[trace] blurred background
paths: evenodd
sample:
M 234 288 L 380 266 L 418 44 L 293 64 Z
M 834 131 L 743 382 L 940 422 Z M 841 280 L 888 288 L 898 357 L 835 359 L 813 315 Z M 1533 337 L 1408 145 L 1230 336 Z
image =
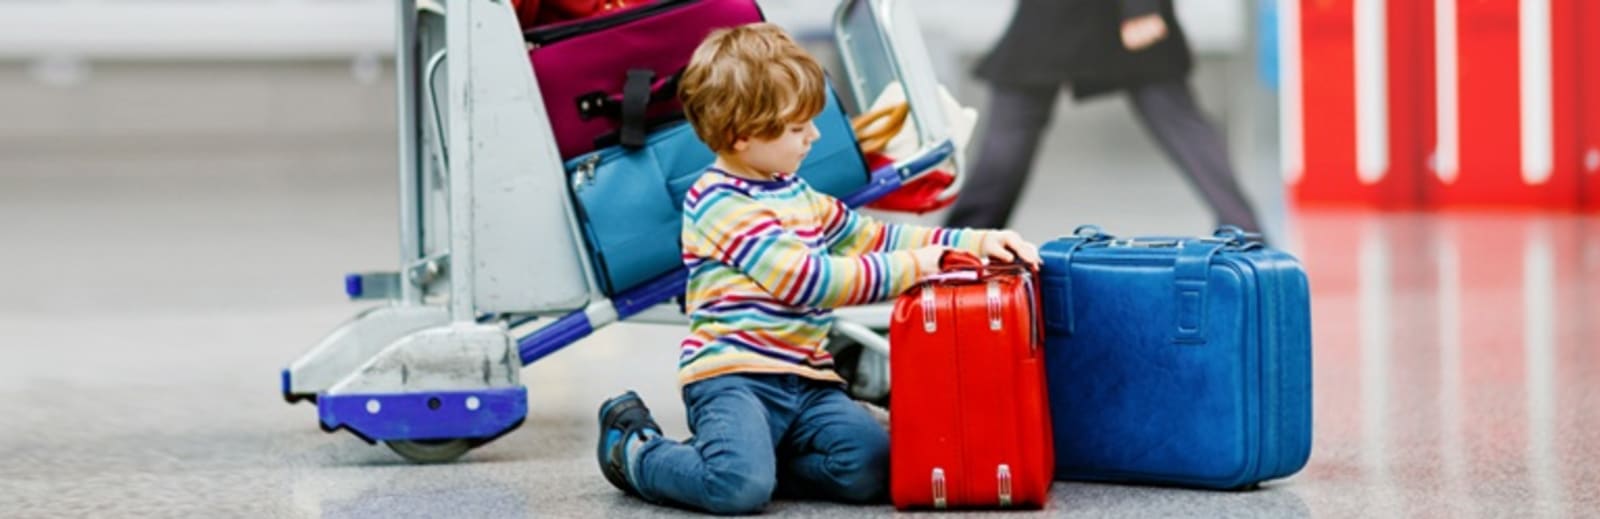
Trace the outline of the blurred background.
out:
M 679 328 L 642 325 L 615 326 L 523 372 L 530 396 L 528 424 L 454 465 L 418 467 L 345 435 L 317 431 L 311 406 L 284 406 L 278 395 L 278 370 L 359 309 L 338 292 L 344 272 L 394 268 L 397 236 L 394 4 L 387 0 L 0 0 L 0 264 L 9 275 L 0 313 L 0 515 L 379 515 L 401 512 L 480 516 L 632 514 L 640 510 L 603 483 L 590 458 L 594 405 L 625 387 L 637 387 L 660 411 L 670 436 L 685 433 L 670 364 Z M 1317 442 L 1309 468 L 1284 483 L 1250 495 L 1078 485 L 1056 491 L 1083 513 L 1322 515 L 1585 515 L 1599 508 L 1593 490 L 1600 480 L 1600 202 L 1600 36 L 1600 4 L 1586 0 L 1177 0 L 1176 8 L 1196 57 L 1191 82 L 1201 108 L 1223 132 L 1241 185 L 1273 243 L 1301 256 L 1314 293 Z M 1089 222 L 1124 235 L 1210 233 L 1212 214 L 1138 122 L 1120 95 L 1083 104 L 1062 96 L 1011 224 L 1032 241 L 1045 241 Z M 940 79 L 962 104 L 986 111 L 989 87 L 970 73 L 1012 18 L 1013 1 L 912 0 Z M 812 0 L 760 0 L 767 15 L 824 55 L 833 4 Z M 794 504 L 775 511 L 803 515 L 818 509 Z
M 327 268 L 331 272 L 388 265 L 396 236 L 395 90 L 391 62 L 394 15 L 391 2 L 363 0 L 247 0 L 204 2 L 160 0 L 30 0 L 6 2 L 0 26 L 0 176 L 9 210 L 28 214 L 19 204 L 44 204 L 44 212 L 70 202 L 120 216 L 93 223 L 98 231 L 129 238 L 111 267 L 75 248 L 82 231 L 14 228 L 36 245 L 19 266 L 54 270 L 69 262 L 97 262 L 70 270 L 72 278 L 97 291 L 114 290 L 131 270 L 151 263 L 219 277 L 273 279 L 244 292 L 252 299 L 325 295 L 325 277 L 295 279 L 237 265 L 257 263 Z M 1209 232 L 1211 223 L 1203 204 L 1133 118 L 1126 103 L 1116 98 L 1075 106 L 1064 94 L 1041 151 L 1032 186 L 1023 193 L 1015 226 L 1040 241 L 1090 221 L 1126 234 Z M 1177 2 L 1199 62 L 1192 82 L 1204 108 L 1226 132 L 1244 185 L 1273 232 L 1285 232 L 1289 221 L 1276 157 L 1277 119 L 1270 74 L 1257 67 L 1269 5 L 1243 1 Z M 1012 13 L 1011 1 L 972 7 L 969 2 L 916 0 L 916 10 L 941 79 L 962 104 L 985 111 L 986 86 L 969 73 L 976 62 L 999 37 Z M 832 9 L 809 1 L 760 1 L 769 19 L 783 25 L 823 51 Z M 230 305 L 242 292 L 227 283 L 166 283 L 164 289 L 177 304 Z M 2 302 L 22 309 L 93 304 L 68 288 L 54 283 Z M 256 244 L 249 247 L 200 246 L 201 220 L 236 229 L 229 236 Z M 349 260 L 331 263 L 322 256 L 333 238 L 354 245 Z M 249 232 L 286 218 L 305 218 L 303 226 L 286 226 L 264 239 Z M 1066 209 L 1047 218 L 1028 217 L 1028 211 L 1050 204 Z M 236 210 L 180 209 L 171 203 L 212 203 Z M 170 257 L 173 242 L 193 244 L 196 250 Z M 130 293 L 98 300 L 148 300 L 152 295 Z M 311 207 L 314 199 L 338 201 Z M 106 204 L 128 204 L 126 212 Z

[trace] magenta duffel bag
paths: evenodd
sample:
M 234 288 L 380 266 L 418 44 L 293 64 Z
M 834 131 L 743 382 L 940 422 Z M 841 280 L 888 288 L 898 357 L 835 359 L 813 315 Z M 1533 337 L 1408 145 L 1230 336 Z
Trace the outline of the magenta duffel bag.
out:
M 619 144 L 628 147 L 642 147 L 650 127 L 682 118 L 680 105 L 676 98 L 677 78 L 697 46 L 712 30 L 762 21 L 762 15 L 754 0 L 659 0 L 652 3 L 630 7 L 610 14 L 539 27 L 524 34 L 561 157 L 566 160 L 593 150 Z

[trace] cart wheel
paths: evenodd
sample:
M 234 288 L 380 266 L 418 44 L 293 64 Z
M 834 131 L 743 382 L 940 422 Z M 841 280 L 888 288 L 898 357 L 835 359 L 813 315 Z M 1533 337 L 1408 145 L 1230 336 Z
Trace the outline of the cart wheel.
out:
M 414 440 L 386 441 L 385 443 L 391 450 L 410 461 L 418 463 L 439 463 L 448 462 L 460 457 L 474 446 L 473 441 L 466 439 L 446 439 L 444 440 Z

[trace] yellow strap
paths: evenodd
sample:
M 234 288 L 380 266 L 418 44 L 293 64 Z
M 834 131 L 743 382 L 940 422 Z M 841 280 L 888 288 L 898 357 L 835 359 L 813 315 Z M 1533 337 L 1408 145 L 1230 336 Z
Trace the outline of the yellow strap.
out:
M 862 153 L 866 154 L 882 152 L 888 144 L 903 128 L 909 112 L 909 105 L 905 102 L 900 102 L 871 110 L 853 119 L 852 124 Z

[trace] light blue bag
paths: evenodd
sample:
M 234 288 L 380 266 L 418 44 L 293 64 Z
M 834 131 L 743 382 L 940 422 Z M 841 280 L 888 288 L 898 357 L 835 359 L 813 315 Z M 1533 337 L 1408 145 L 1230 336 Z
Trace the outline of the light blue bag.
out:
M 628 290 L 681 266 L 681 209 L 686 192 L 716 158 L 684 121 L 654 130 L 643 148 L 628 151 L 617 145 L 576 157 L 565 164 L 577 208 L 604 291 L 610 296 Z M 857 147 L 855 136 L 841 105 L 830 89 L 824 110 L 814 121 L 821 134 L 797 173 L 814 189 L 841 198 L 867 185 L 869 171 Z

